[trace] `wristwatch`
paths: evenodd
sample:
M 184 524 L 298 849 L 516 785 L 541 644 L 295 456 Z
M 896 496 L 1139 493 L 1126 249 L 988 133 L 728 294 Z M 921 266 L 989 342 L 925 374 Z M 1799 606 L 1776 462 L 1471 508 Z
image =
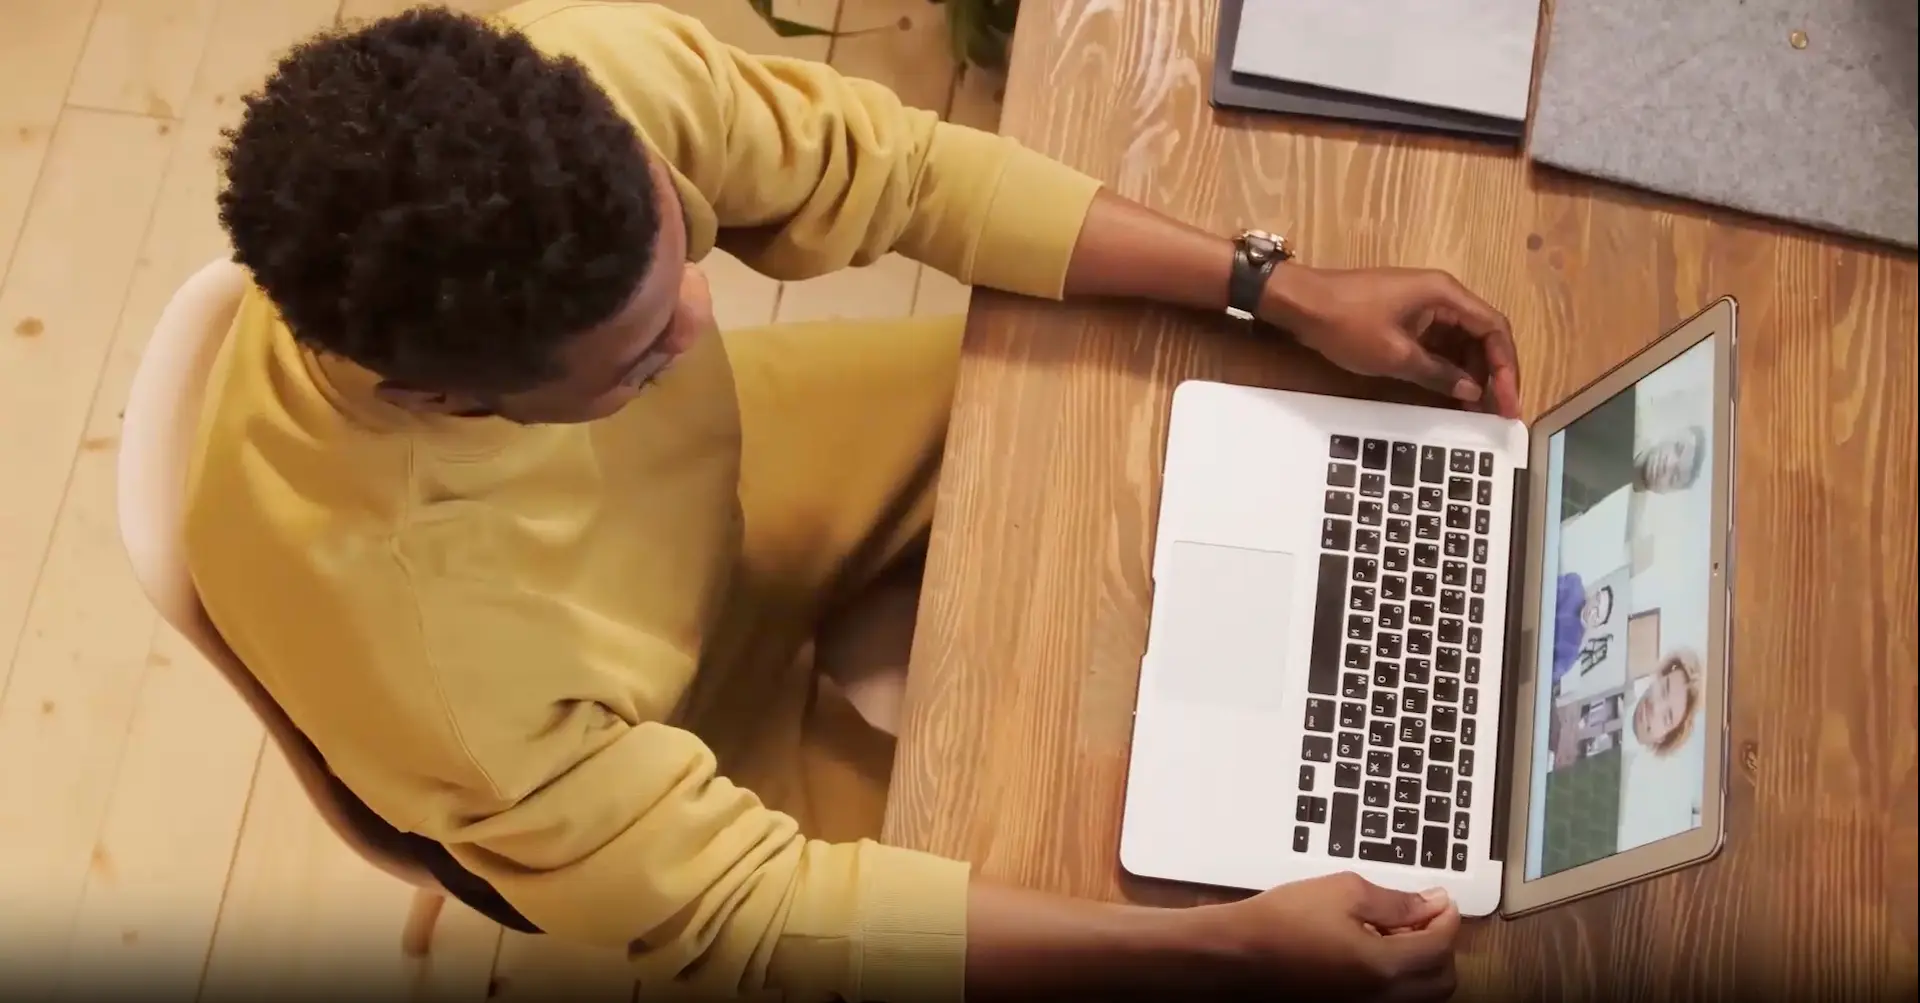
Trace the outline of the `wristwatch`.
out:
M 1249 229 L 1241 232 L 1234 240 L 1235 254 L 1229 281 L 1227 314 L 1237 320 L 1248 321 L 1256 319 L 1264 287 L 1269 276 L 1277 265 L 1292 258 L 1293 253 L 1286 238 L 1261 230 Z

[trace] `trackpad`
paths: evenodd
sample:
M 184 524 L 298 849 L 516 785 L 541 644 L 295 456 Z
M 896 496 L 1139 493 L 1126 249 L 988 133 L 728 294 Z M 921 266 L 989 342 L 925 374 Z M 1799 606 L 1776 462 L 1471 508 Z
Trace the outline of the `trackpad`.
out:
M 1154 692 L 1179 702 L 1242 710 L 1279 709 L 1285 692 L 1288 650 L 1290 595 L 1294 580 L 1294 556 L 1288 553 L 1179 541 L 1164 555 L 1156 589 L 1148 649 L 1148 668 Z

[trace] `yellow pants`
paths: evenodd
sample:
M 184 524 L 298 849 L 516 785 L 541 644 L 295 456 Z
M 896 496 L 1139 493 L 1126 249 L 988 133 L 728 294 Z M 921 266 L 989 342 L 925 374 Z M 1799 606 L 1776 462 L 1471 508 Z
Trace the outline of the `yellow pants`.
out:
M 741 552 L 718 629 L 710 634 L 684 722 L 715 750 L 723 774 L 773 808 L 794 816 L 807 836 L 838 842 L 879 835 L 892 763 L 893 738 L 871 726 L 835 688 L 817 686 L 819 673 L 834 675 L 839 666 L 813 664 L 812 643 L 824 621 L 857 607 L 863 594 L 897 577 L 903 563 L 911 563 L 930 526 L 963 329 L 962 317 L 783 325 L 724 334 L 743 422 L 740 497 L 744 525 Z M 905 652 L 858 651 L 858 657 L 905 659 Z

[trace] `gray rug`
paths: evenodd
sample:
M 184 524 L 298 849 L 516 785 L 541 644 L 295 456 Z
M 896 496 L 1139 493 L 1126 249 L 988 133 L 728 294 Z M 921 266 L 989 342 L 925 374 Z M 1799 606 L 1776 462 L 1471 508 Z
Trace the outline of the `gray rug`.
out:
M 1916 47 L 1920 5 L 1906 0 L 1556 0 L 1531 131 L 1530 156 L 1542 163 L 1647 189 L 1913 248 L 1920 244 L 1920 60 Z

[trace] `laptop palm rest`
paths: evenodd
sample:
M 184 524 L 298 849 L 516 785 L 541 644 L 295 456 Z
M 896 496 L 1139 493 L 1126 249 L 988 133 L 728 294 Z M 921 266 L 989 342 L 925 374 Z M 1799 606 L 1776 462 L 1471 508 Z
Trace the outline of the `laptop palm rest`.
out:
M 1288 553 L 1176 540 L 1160 558 L 1147 658 L 1158 670 L 1150 673 L 1157 698 L 1185 705 L 1242 712 L 1280 710 L 1286 690 L 1285 661 L 1289 651 L 1291 596 L 1295 581 L 1295 557 Z

